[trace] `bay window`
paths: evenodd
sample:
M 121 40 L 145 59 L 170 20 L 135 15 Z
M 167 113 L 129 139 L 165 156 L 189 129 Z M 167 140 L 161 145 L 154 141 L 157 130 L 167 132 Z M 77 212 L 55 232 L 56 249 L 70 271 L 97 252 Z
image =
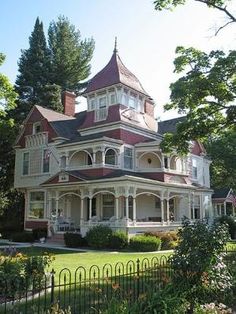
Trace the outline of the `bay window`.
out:
M 44 217 L 45 199 L 45 193 L 42 191 L 38 191 L 36 192 L 30 192 L 29 199 L 29 205 L 28 218 L 31 219 L 43 219 Z

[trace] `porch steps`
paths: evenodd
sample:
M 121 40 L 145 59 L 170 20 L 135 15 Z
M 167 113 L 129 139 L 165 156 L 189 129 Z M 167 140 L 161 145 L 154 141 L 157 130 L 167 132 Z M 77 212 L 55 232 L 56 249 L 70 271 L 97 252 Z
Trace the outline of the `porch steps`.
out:
M 62 233 L 63 234 L 59 233 L 54 233 L 56 234 L 52 235 L 53 236 L 47 239 L 47 243 L 53 244 L 61 246 L 64 246 L 65 245 L 64 240 L 64 234 Z

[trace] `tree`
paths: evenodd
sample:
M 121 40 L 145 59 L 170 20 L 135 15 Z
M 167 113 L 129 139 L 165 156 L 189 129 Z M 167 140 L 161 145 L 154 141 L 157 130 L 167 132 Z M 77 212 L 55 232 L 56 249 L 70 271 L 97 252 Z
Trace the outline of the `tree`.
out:
M 15 108 L 15 104 L 17 95 L 8 79 L 4 74 L 0 73 L 0 191 L 4 190 L 4 191 L 8 189 L 9 183 L 9 178 L 7 175 L 7 171 L 12 165 L 9 164 L 10 156 L 12 153 L 12 148 L 9 144 L 14 135 L 15 137 L 14 130 L 14 120 L 8 117 L 8 113 L 11 109 Z M 0 67 L 5 59 L 4 55 L 0 53 Z
M 47 47 L 47 44 L 43 28 L 43 23 L 37 18 L 35 23 L 34 28 L 29 39 L 29 48 L 25 50 L 22 50 L 22 53 L 18 63 L 19 69 L 19 74 L 16 80 L 16 88 L 19 95 L 19 100 L 17 109 L 15 112 L 15 118 L 21 122 L 25 119 L 28 113 L 34 104 L 43 105 L 42 100 L 42 95 L 43 95 L 45 86 L 50 83 L 49 79 L 50 65 L 49 51 Z
M 207 141 L 206 146 L 207 151 L 209 155 L 212 160 L 211 167 L 211 181 L 213 188 L 219 188 L 228 187 L 233 188 L 236 192 L 236 162 L 235 164 L 236 156 L 236 149 L 235 151 L 236 143 L 236 130 L 230 130 L 232 131 L 227 131 L 222 134 L 222 136 L 218 137 L 211 138 Z
M 213 8 L 218 10 L 219 11 L 224 13 L 227 18 L 227 19 L 226 23 L 225 23 L 216 30 L 215 34 L 216 36 L 219 32 L 221 30 L 230 24 L 234 23 L 236 22 L 236 18 L 233 14 L 233 13 L 228 10 L 227 5 L 228 4 L 232 3 L 232 0 L 195 0 L 193 1 L 198 2 L 204 4 L 209 8 Z M 156 0 L 154 1 L 155 9 L 160 11 L 164 9 L 171 10 L 172 10 L 177 6 L 186 4 L 187 0 Z
M 80 31 L 75 29 L 74 25 L 71 24 L 67 18 L 60 16 L 57 22 L 54 21 L 50 23 L 48 32 L 50 56 L 51 60 L 51 82 L 60 86 L 61 86 L 62 90 L 68 89 L 78 93 L 80 92 L 80 82 L 86 79 L 90 73 L 90 63 L 94 49 L 94 43 L 93 39 L 89 39 L 81 40 L 81 36 Z
M 236 114 L 236 107 L 234 103 L 236 98 L 236 51 L 231 51 L 227 54 L 221 51 L 212 51 L 208 54 L 192 48 L 177 47 L 176 52 L 178 55 L 174 61 L 175 67 L 175 72 L 185 74 L 175 82 L 170 85 L 171 93 L 170 98 L 171 102 L 165 106 L 165 110 L 177 109 L 179 113 L 186 114 L 186 119 L 181 123 L 177 125 L 177 134 L 167 134 L 162 144 L 162 148 L 168 152 L 173 146 L 180 152 L 188 153 L 189 143 L 192 139 L 197 140 L 206 141 L 210 136 L 219 135 L 226 129 L 235 130 Z

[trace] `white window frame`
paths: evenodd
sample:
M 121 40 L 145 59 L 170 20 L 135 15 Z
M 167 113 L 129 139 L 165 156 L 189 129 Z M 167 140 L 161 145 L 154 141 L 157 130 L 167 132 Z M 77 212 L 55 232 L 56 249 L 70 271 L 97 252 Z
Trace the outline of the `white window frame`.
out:
M 42 132 L 42 126 L 41 122 L 35 122 L 33 125 L 33 134 L 35 134 L 33 135 L 38 134 Z M 39 132 L 35 130 L 37 130 L 37 127 L 40 127 L 40 131 Z
M 197 164 L 197 160 L 193 158 L 192 161 L 192 178 L 195 180 L 199 179 L 198 178 L 198 171 Z
M 42 155 L 42 167 L 41 172 L 44 173 L 50 173 L 50 165 L 51 155 L 51 151 L 49 149 L 45 148 L 44 150 L 43 148 Z M 44 164 L 46 163 L 44 163 L 46 159 L 47 156 L 48 161 L 48 171 L 44 171 Z M 49 155 L 46 156 L 46 154 L 47 154 Z
M 23 156 L 22 171 L 22 175 L 25 176 L 29 175 L 30 165 L 30 153 L 28 152 L 23 152 Z M 28 162 L 27 169 L 27 173 L 24 173 L 25 165 L 25 161 L 26 161 L 24 156 L 27 155 L 28 155 Z
M 124 146 L 124 169 L 126 169 L 133 170 L 134 166 L 134 149 L 132 147 Z M 131 169 L 130 167 L 126 167 L 125 162 L 126 157 L 130 157 L 131 161 Z M 125 152 L 126 149 L 129 149 L 131 152 L 131 156 L 126 155 Z
M 46 213 L 46 194 L 44 190 L 36 190 L 32 191 L 29 191 L 28 194 L 28 203 L 27 214 L 27 218 L 30 220 L 41 220 L 45 219 Z M 37 202 L 39 203 L 43 203 L 43 217 L 41 218 L 34 218 L 30 217 L 31 208 L 31 204 L 37 204 Z M 31 201 L 31 194 L 34 193 L 40 193 L 38 192 L 43 193 L 43 201 Z

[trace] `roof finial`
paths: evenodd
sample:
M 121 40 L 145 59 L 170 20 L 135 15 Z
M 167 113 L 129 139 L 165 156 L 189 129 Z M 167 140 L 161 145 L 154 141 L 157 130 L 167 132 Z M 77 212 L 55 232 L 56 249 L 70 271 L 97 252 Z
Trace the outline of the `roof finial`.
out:
M 116 53 L 117 53 L 118 49 L 117 51 L 117 37 L 115 37 L 115 43 L 113 52 Z

